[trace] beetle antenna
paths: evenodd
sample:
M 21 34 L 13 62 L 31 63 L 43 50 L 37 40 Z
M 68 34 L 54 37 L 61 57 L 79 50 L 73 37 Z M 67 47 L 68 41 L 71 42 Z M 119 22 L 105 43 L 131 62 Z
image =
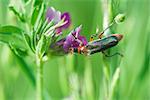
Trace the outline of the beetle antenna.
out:
M 106 32 L 104 31 L 106 31 L 114 24 L 114 20 L 112 23 L 101 32 L 98 34 L 98 36 L 101 40 L 103 34 Z
M 91 35 L 90 40 L 91 41 L 93 41 L 93 38 L 97 36 L 101 39 L 103 34 L 104 34 L 104 32 L 110 28 L 114 23 L 114 21 L 112 21 L 112 23 L 101 32 L 100 33 L 98 28 L 96 29 L 96 33 Z

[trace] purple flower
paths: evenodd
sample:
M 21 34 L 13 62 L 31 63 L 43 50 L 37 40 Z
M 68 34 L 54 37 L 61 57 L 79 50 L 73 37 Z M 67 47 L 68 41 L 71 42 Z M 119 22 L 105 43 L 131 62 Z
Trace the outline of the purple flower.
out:
M 51 54 L 52 55 L 60 55 L 58 56 L 66 54 L 67 52 L 64 51 L 63 46 L 66 39 L 64 38 L 61 39 L 56 42 L 52 43 L 51 43 L 49 51 Z
M 81 28 L 82 26 L 81 25 L 74 30 L 67 36 L 65 41 L 63 47 L 66 53 L 67 52 L 68 52 L 70 48 L 78 48 L 80 46 L 85 46 L 87 43 L 87 41 L 85 37 L 80 35 Z
M 69 27 L 71 23 L 71 21 L 70 16 L 68 12 L 66 12 L 62 14 L 61 13 L 60 11 L 56 11 L 53 7 L 51 7 L 47 9 L 46 15 L 46 19 L 48 19 L 48 22 L 53 21 L 54 23 L 55 24 L 56 24 L 62 20 L 64 21 L 64 24 L 56 29 L 56 33 L 58 34 L 62 32 L 62 29 L 65 29 Z
M 70 16 L 68 12 L 66 12 L 61 15 L 61 19 L 65 18 L 64 19 L 64 20 L 66 23 L 62 26 L 61 27 L 61 28 L 65 28 L 65 29 L 69 27 L 71 23 L 71 21 Z
M 55 24 L 59 22 L 61 19 L 61 12 L 60 11 L 56 11 L 53 7 L 49 8 L 48 7 L 46 14 L 46 19 L 48 19 L 48 23 L 49 22 L 53 20 Z

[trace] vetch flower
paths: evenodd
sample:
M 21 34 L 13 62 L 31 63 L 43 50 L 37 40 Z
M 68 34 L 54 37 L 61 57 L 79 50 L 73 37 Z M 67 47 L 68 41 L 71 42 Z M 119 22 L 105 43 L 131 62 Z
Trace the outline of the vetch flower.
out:
M 47 36 L 53 36 L 50 38 L 52 38 L 51 40 L 49 52 L 53 55 L 54 54 L 58 55 L 62 55 L 66 54 L 70 52 L 70 49 L 78 48 L 80 46 L 85 46 L 87 43 L 87 41 L 85 37 L 80 35 L 81 27 L 82 27 L 81 25 L 74 30 L 70 32 L 70 34 L 66 37 L 59 40 L 57 40 L 59 35 L 61 34 L 63 29 L 67 29 L 70 26 L 71 22 L 69 13 L 67 12 L 61 14 L 61 12 L 60 11 L 56 11 L 53 7 L 49 8 L 48 7 L 46 14 L 46 18 L 49 24 L 51 21 L 53 24 L 52 28 L 51 26 L 50 28 L 46 33 Z
M 51 43 L 50 48 L 50 50 L 48 51 L 50 51 L 52 55 L 61 55 L 68 54 L 72 48 L 75 49 L 79 47 L 79 46 L 83 46 L 87 45 L 88 42 L 87 41 L 85 37 L 80 35 L 81 28 L 82 26 L 81 25 L 74 30 L 70 32 L 68 36 L 59 40 L 55 42 Z
M 53 7 L 51 7 L 47 9 L 46 15 L 46 19 L 48 19 L 48 23 L 49 22 L 53 20 L 55 24 L 59 22 L 61 19 L 61 12 L 60 11 L 56 11 Z
M 81 27 L 82 27 L 80 24 L 80 26 L 75 29 L 76 30 L 71 31 L 69 35 L 67 36 L 65 41 L 63 47 L 65 51 L 65 52 L 69 52 L 69 49 L 72 48 L 78 48 L 80 46 L 85 46 L 87 43 L 87 41 L 85 37 L 80 35 Z
M 67 38 L 63 38 L 59 40 L 50 44 L 49 54 L 50 53 L 52 55 L 63 55 L 68 53 L 64 51 L 63 46 L 66 39 Z
M 51 8 L 48 8 L 46 14 L 46 18 L 48 21 L 49 22 L 53 21 L 55 25 L 62 21 L 65 22 L 63 24 L 57 27 L 55 32 L 58 34 L 61 34 L 62 30 L 62 29 L 66 29 L 70 26 L 71 22 L 70 16 L 68 12 L 62 13 L 62 15 L 60 11 L 56 11 L 53 7 L 49 7 Z

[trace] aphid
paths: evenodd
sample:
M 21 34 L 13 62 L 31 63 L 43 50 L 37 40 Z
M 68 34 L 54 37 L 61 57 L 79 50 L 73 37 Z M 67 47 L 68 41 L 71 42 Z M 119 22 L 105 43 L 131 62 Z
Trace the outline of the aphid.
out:
M 110 55 L 106 54 L 104 51 L 108 49 L 117 45 L 119 41 L 123 38 L 123 35 L 119 34 L 113 34 L 108 36 L 101 39 L 101 38 L 104 33 L 104 31 L 108 29 L 107 27 L 106 29 L 99 34 L 95 34 L 91 36 L 90 41 L 87 45 L 83 46 L 82 45 L 77 48 L 74 48 L 71 50 L 72 52 L 86 55 L 90 55 L 101 52 L 107 57 L 111 57 L 118 54 L 118 55 L 123 56 L 123 55 L 117 52 L 117 53 Z M 93 40 L 93 36 L 97 36 L 100 38 L 96 40 Z M 75 37 L 74 35 L 75 39 L 78 39 Z

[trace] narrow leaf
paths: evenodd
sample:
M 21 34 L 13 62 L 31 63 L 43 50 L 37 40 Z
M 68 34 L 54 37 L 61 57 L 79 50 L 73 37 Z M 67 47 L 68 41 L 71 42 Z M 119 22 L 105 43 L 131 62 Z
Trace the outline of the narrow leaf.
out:
M 13 46 L 17 47 L 18 48 L 26 48 L 25 42 L 22 33 L 23 35 L 23 31 L 19 28 L 14 26 L 2 26 L 4 27 L 0 27 L 0 41 L 5 43 L 9 45 L 10 43 L 14 45 Z
M 36 52 L 40 55 L 43 56 L 43 55 L 46 51 L 47 45 L 47 40 L 46 36 L 43 35 L 39 41 L 37 45 L 36 51 L 37 50 Z
M 35 7 L 32 14 L 31 20 L 31 24 L 34 26 L 35 23 L 39 13 L 40 9 L 40 7 Z
M 43 3 L 40 7 L 40 11 L 39 12 L 34 26 L 34 30 L 37 30 L 38 27 L 44 13 L 44 12 L 45 7 Z
M 43 2 L 43 0 L 35 0 L 34 5 L 35 7 L 41 5 Z
M 14 45 L 10 43 L 9 46 L 14 52 L 15 54 L 21 57 L 24 57 L 28 55 L 27 53 L 27 49 L 19 48 L 14 47 L 16 46 L 12 46 Z
M 23 13 L 19 13 L 13 6 L 10 6 L 9 9 L 19 18 L 22 22 L 26 22 L 26 19 L 24 14 Z
M 27 44 L 28 44 L 29 48 L 34 52 L 34 47 L 32 47 L 31 37 L 27 34 L 23 34 Z
M 30 0 L 22 0 L 26 3 Z
M 26 75 L 31 82 L 31 83 L 33 86 L 34 88 L 35 86 L 35 77 L 32 70 L 31 71 L 31 66 L 27 65 L 27 64 L 24 59 L 16 54 L 13 49 L 11 49 L 13 53 L 15 58 L 16 58 L 17 61 L 20 66 L 19 66 L 21 69 Z
M 11 25 L 7 26 L 4 26 L 0 27 L 0 33 L 4 33 L 8 34 L 17 33 L 18 34 L 19 32 L 19 34 L 23 31 L 21 29 L 15 26 L 9 26 Z

